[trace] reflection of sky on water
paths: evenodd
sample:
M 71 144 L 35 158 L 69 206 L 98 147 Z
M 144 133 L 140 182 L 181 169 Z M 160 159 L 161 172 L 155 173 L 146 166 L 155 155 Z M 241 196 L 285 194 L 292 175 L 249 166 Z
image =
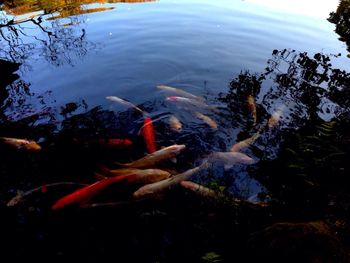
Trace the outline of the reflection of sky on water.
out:
M 277 0 L 244 0 L 244 2 L 251 3 L 255 4 L 258 7 L 264 7 L 273 10 L 277 12 L 295 14 L 305 16 L 317 17 L 325 19 L 328 18 L 330 12 L 334 11 L 340 0 L 281 0 L 283 1 Z
M 76 17 L 77 20 L 82 19 L 84 23 L 73 27 L 86 30 L 86 40 L 92 44 L 85 55 L 79 59 L 74 59 L 74 66 L 62 65 L 58 68 L 47 64 L 40 55 L 40 49 L 35 49 L 34 59 L 28 58 L 32 70 L 22 76 L 32 84 L 32 89 L 42 92 L 49 88 L 59 94 L 58 103 L 63 104 L 71 99 L 84 98 L 93 104 L 105 104 L 104 97 L 113 93 L 133 100 L 137 103 L 142 103 L 154 97 L 154 86 L 161 83 L 176 85 L 188 85 L 192 87 L 191 92 L 203 94 L 207 92 L 214 93 L 224 90 L 232 76 L 242 70 L 261 71 L 273 49 L 288 48 L 312 52 L 337 53 L 345 53 L 345 46 L 337 40 L 337 36 L 333 31 L 333 25 L 324 19 L 290 14 L 281 14 L 272 9 L 244 1 L 164 1 L 136 4 L 117 3 L 115 9 Z M 140 96 L 130 96 L 130 94 L 137 91 Z

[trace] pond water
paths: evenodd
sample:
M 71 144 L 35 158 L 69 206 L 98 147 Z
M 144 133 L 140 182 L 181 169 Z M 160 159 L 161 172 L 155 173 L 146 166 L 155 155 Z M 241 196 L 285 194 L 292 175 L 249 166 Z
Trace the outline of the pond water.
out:
M 102 1 L 95 5 L 89 1 L 80 1 L 68 4 L 64 7 L 39 3 L 31 13 L 26 13 L 26 7 L 14 9 L 15 19 L 21 19 L 36 14 L 42 18 L 41 27 L 30 21 L 19 24 L 18 27 L 24 27 L 18 33 L 17 39 L 27 46 L 28 50 L 12 46 L 14 54 L 3 38 L 1 57 L 21 63 L 20 75 L 22 80 L 31 85 L 31 91 L 37 93 L 52 92 L 53 106 L 61 106 L 72 101 L 85 100 L 90 107 L 99 105 L 108 106 L 105 96 L 114 95 L 130 100 L 137 105 L 162 97 L 154 87 L 161 84 L 185 88 L 189 91 L 199 95 L 215 96 L 221 91 L 226 91 L 229 81 L 244 69 L 259 73 L 263 69 L 273 50 L 287 48 L 314 53 L 336 54 L 341 53 L 345 56 L 338 61 L 343 68 L 347 65 L 345 45 L 339 41 L 333 25 L 326 20 L 330 12 L 336 9 L 337 1 L 328 1 L 324 10 L 316 8 L 318 1 L 310 1 L 310 10 L 306 14 L 303 8 L 294 8 L 300 4 L 293 1 L 287 1 L 281 6 L 272 4 L 266 5 L 258 1 L 164 1 L 130 1 L 130 3 L 110 3 Z M 39 8 L 44 8 L 45 12 L 63 8 L 63 16 L 71 16 L 53 20 L 58 14 L 40 15 L 44 12 Z M 96 12 L 73 16 L 85 2 L 81 10 L 99 8 Z M 4 19 L 11 20 L 11 10 L 5 5 Z M 36 2 L 30 0 L 31 6 Z M 3 28 L 4 34 L 9 33 Z
M 94 173 L 104 167 L 115 168 L 114 160 L 120 163 L 137 159 L 148 153 L 141 131 L 146 116 L 152 119 L 158 148 L 176 144 L 186 144 L 186 151 L 178 156 L 177 162 L 161 166 L 177 173 L 193 167 L 208 159 L 212 161 L 211 169 L 191 179 L 227 195 L 254 203 L 275 200 L 291 201 L 289 193 L 310 190 L 303 185 L 314 186 L 325 182 L 312 176 L 323 169 L 314 147 L 319 141 L 309 142 L 299 134 L 309 137 L 317 132 L 327 149 L 333 142 L 327 132 L 333 135 L 334 121 L 349 110 L 347 87 L 350 69 L 349 54 L 339 22 L 331 22 L 330 13 L 341 10 L 337 0 L 319 1 L 313 0 L 295 1 L 221 0 L 97 1 L 91 0 L 69 1 L 0 1 L 0 77 L 0 136 L 33 139 L 43 147 L 43 154 L 31 156 L 1 149 L 5 156 L 0 168 L 4 179 L 0 190 L 3 194 L 0 200 L 5 205 L 17 190 L 25 190 L 52 183 L 61 182 L 91 183 L 97 180 Z M 252 163 L 245 163 L 228 167 L 223 159 L 211 154 L 217 152 L 229 152 L 232 146 L 248 138 L 254 138 L 241 152 L 253 159 Z M 129 138 L 134 144 L 130 151 L 106 151 L 96 146 L 96 140 L 107 138 Z M 205 99 L 205 104 L 197 100 L 183 103 L 172 98 L 178 94 L 158 88 L 159 84 L 175 87 Z M 40 207 L 40 213 L 69 191 L 59 189 L 49 198 L 40 196 L 29 206 Z M 144 113 L 106 99 L 109 96 L 116 96 L 137 105 Z M 283 171 L 286 166 L 302 180 L 276 178 L 274 174 Z M 314 145 L 308 148 L 315 155 L 307 156 L 292 147 L 297 137 L 301 145 Z M 181 132 L 172 130 L 168 121 L 174 115 L 182 124 Z M 117 201 L 126 194 L 122 191 L 117 197 L 109 192 L 99 199 Z M 247 103 L 248 96 L 256 103 L 256 117 Z M 306 167 L 302 160 L 305 156 L 318 159 Z M 74 254 L 66 246 L 52 253 Z M 57 237 L 58 233 L 52 234 L 52 228 L 38 235 Z M 326 157 L 346 151 L 332 148 L 335 152 L 325 152 Z M 341 175 L 349 168 L 340 159 Z M 288 164 L 288 152 L 299 156 Z M 313 198 L 302 194 L 292 202 Z M 17 221 L 26 220 L 26 216 L 20 215 Z M 51 225 L 50 220 L 45 217 L 44 224 Z M 19 161 L 23 166 L 14 167 Z M 197 112 L 206 115 L 199 118 Z M 318 128 L 325 133 L 321 137 Z

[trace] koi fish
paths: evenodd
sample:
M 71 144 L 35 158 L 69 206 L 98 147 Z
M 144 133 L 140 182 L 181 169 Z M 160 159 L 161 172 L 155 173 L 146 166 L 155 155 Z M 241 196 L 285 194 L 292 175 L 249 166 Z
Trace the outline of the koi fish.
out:
M 55 183 L 43 185 L 39 187 L 29 190 L 25 192 L 21 191 L 17 191 L 17 193 L 6 205 L 9 207 L 14 206 L 24 201 L 26 197 L 27 197 L 33 194 L 41 192 L 43 194 L 47 192 L 47 190 L 53 188 L 57 186 L 67 185 L 82 186 L 86 186 L 86 184 L 77 183 L 73 182 L 57 182 L 59 183 Z
M 145 184 L 154 183 L 167 178 L 164 174 L 145 174 L 141 175 L 131 174 L 127 174 L 119 176 L 104 179 L 96 182 L 92 184 L 77 190 L 74 192 L 65 196 L 57 201 L 52 207 L 53 210 L 61 209 L 69 205 L 83 205 L 89 202 L 90 200 L 103 191 L 112 184 L 120 182 Z
M 272 114 L 269 120 L 268 121 L 268 126 L 269 128 L 273 128 L 277 126 L 278 125 L 280 120 L 283 113 L 283 111 L 285 107 L 285 105 L 280 105 L 282 106 L 278 107 L 276 111 L 272 113 Z
M 192 99 L 203 102 L 205 101 L 205 99 L 201 97 L 194 95 L 181 89 L 168 86 L 164 85 L 158 85 L 157 88 L 165 91 L 174 93 L 179 95 L 180 96 L 187 98 Z
M 166 101 L 175 102 L 182 104 L 186 106 L 194 106 L 204 108 L 210 108 L 210 106 L 203 102 L 199 101 L 198 100 L 184 97 L 174 96 L 170 96 L 166 98 Z
M 233 145 L 231 149 L 229 150 L 232 152 L 239 152 L 244 150 L 254 143 L 260 136 L 260 133 L 258 132 L 251 137 L 237 143 Z
M 230 169 L 233 165 L 238 164 L 254 164 L 255 160 L 245 154 L 237 152 L 215 152 L 211 154 L 210 154 L 208 158 L 211 161 L 216 161 L 223 162 L 224 164 L 225 169 Z
M 128 174 L 132 173 L 136 175 L 145 176 L 150 175 L 148 176 L 154 175 L 161 176 L 165 178 L 167 178 L 171 176 L 172 175 L 168 172 L 163 170 L 157 169 L 146 169 L 140 170 L 142 169 L 129 168 L 125 168 L 127 169 L 122 169 L 110 170 L 108 169 L 103 171 L 105 172 L 107 176 L 116 176 Z
M 129 147 L 133 145 L 133 143 L 131 140 L 127 139 L 119 139 L 113 138 L 115 139 L 98 139 L 98 145 L 104 148 L 115 149 L 124 149 Z
M 213 129 L 217 129 L 218 127 L 217 123 L 214 120 L 207 116 L 199 112 L 195 112 L 194 114 L 197 118 L 201 120 L 208 125 Z
M 216 197 L 217 194 L 212 190 L 199 184 L 189 181 L 181 181 L 180 184 L 183 188 L 190 190 L 201 196 L 208 197 Z
M 113 102 L 118 103 L 125 106 L 129 108 L 132 108 L 138 111 L 143 114 L 145 114 L 145 112 L 140 109 L 140 108 L 128 101 L 127 101 L 115 96 L 107 96 L 106 99 Z
M 164 191 L 181 182 L 182 181 L 186 180 L 196 173 L 197 173 L 202 170 L 208 168 L 208 163 L 205 162 L 205 163 L 200 166 L 186 171 L 182 173 L 161 181 L 143 186 L 133 193 L 133 197 L 136 199 L 147 197 L 159 194 Z
M 134 168 L 151 168 L 164 161 L 173 158 L 185 149 L 187 147 L 184 145 L 178 145 L 174 144 L 176 145 L 169 146 L 155 152 L 151 154 L 149 154 L 142 158 L 133 162 L 125 164 L 121 164 L 117 163 L 119 165 L 123 167 Z
M 18 149 L 24 150 L 32 152 L 36 152 L 41 150 L 41 146 L 34 141 L 30 140 L 13 138 L 5 137 L 0 137 L 0 143 L 3 143 L 9 146 L 14 147 Z
M 177 132 L 181 131 L 182 127 L 182 124 L 178 118 L 173 115 L 169 118 L 169 120 L 170 128 L 175 131 Z
M 248 95 L 247 98 L 247 102 L 248 108 L 252 115 L 254 124 L 255 125 L 257 121 L 257 113 L 255 99 L 252 95 Z
M 157 147 L 155 141 L 155 134 L 154 127 L 152 121 L 150 117 L 146 117 L 144 120 L 144 124 L 141 128 L 141 133 L 143 137 L 147 149 L 149 153 L 152 153 L 156 151 L 157 149 Z

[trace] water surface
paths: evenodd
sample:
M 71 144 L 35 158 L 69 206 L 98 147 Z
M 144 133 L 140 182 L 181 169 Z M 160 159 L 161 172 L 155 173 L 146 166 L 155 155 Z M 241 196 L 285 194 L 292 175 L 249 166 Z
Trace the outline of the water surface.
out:
M 348 93 L 350 67 L 347 46 L 338 37 L 347 38 L 341 17 L 346 15 L 335 0 L 325 2 L 313 0 L 303 1 L 211 0 L 107 1 L 3 1 L 0 12 L 0 136 L 34 139 L 41 144 L 43 151 L 36 155 L 1 148 L 0 170 L 3 176 L 1 204 L 6 204 L 19 190 L 40 189 L 14 210 L 5 210 L 12 225 L 7 236 L 21 241 L 23 249 L 19 256 L 29 253 L 35 258 L 39 249 L 53 258 L 90 257 L 96 261 L 108 258 L 115 247 L 106 240 L 113 238 L 120 247 L 120 253 L 132 260 L 151 262 L 179 262 L 183 257 L 202 262 L 209 262 L 204 255 L 213 255 L 213 250 L 230 256 L 243 251 L 241 242 L 251 233 L 281 219 L 301 221 L 326 217 L 338 219 L 343 210 L 333 211 L 329 204 L 346 202 L 348 180 L 345 176 L 349 168 L 345 160 L 349 153 L 347 136 L 349 107 Z M 227 170 L 223 162 L 214 161 L 210 169 L 190 179 L 215 190 L 222 199 L 207 203 L 194 195 L 175 187 L 164 200 L 134 202 L 132 196 L 133 186 L 116 187 L 115 191 L 108 191 L 92 201 L 107 206 L 85 209 L 73 207 L 57 214 L 50 211 L 53 203 L 76 188 L 72 185 L 47 191 L 39 187 L 58 182 L 92 183 L 97 181 L 95 172 L 101 172 L 101 166 L 116 168 L 115 162 L 128 162 L 148 154 L 140 130 L 146 116 L 153 120 L 158 148 L 176 144 L 185 144 L 188 149 L 174 161 L 160 166 L 177 174 L 202 163 L 214 152 L 227 152 L 236 143 L 258 134 L 258 138 L 242 152 L 254 159 L 254 164 L 237 164 Z M 203 97 L 209 106 L 182 105 L 165 98 L 174 94 L 157 89 L 157 85 L 169 85 Z M 102 138 L 128 138 L 135 144 L 131 150 L 113 151 L 100 148 L 95 142 Z M 145 114 L 107 100 L 106 96 L 117 96 L 133 103 L 143 110 Z M 180 132 L 170 129 L 169 118 L 175 115 L 184 125 Z M 257 106 L 257 121 L 247 107 L 247 96 L 253 96 Z M 213 128 L 195 116 L 198 111 L 216 121 L 218 128 Z M 243 209 L 236 210 L 237 204 L 227 203 L 227 198 L 243 200 Z M 282 119 L 273 127 L 267 122 L 280 111 Z M 270 202 L 269 210 L 255 209 L 259 202 Z M 78 249 L 74 244 L 82 240 L 84 244 Z M 221 244 L 228 236 L 232 243 Z M 109 204 L 117 201 L 117 209 Z M 25 243 L 34 241 L 32 247 Z

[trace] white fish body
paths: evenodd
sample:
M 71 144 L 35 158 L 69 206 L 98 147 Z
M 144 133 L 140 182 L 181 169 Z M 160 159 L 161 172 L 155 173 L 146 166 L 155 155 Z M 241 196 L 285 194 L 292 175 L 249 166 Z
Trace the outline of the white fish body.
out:
M 208 156 L 208 160 L 211 161 L 216 161 L 223 162 L 225 169 L 228 169 L 237 164 L 245 164 L 249 165 L 255 163 L 255 160 L 247 155 L 242 153 L 236 152 L 214 152 Z
M 133 108 L 143 114 L 144 114 L 144 111 L 143 111 L 138 107 L 130 102 L 122 99 L 118 97 L 114 96 L 107 96 L 106 99 L 112 102 L 118 103 L 125 106 L 129 108 Z
M 205 101 L 205 99 L 201 97 L 194 95 L 181 89 L 172 87 L 165 85 L 158 85 L 157 88 L 168 92 L 171 92 L 178 95 L 182 97 L 193 99 L 203 102 Z
M 188 180 L 192 175 L 204 169 L 208 168 L 208 163 L 205 163 L 200 166 L 186 171 L 182 173 L 161 181 L 152 184 L 148 184 L 140 188 L 136 191 L 135 191 L 133 195 L 135 199 L 151 196 L 157 195 L 161 193 L 175 185 L 176 185 L 182 181 Z
M 193 99 L 184 97 L 176 96 L 170 96 L 165 99 L 168 101 L 173 102 L 181 104 L 185 106 L 194 106 L 202 108 L 211 108 L 210 106 L 203 102 Z
M 140 159 L 127 164 L 117 164 L 123 167 L 134 168 L 140 168 L 138 169 L 157 167 L 155 166 L 163 161 L 168 160 L 169 160 L 173 158 L 181 152 L 186 149 L 186 145 L 178 145 L 174 144 L 176 145 L 169 146 L 155 152 L 147 155 L 144 157 Z

